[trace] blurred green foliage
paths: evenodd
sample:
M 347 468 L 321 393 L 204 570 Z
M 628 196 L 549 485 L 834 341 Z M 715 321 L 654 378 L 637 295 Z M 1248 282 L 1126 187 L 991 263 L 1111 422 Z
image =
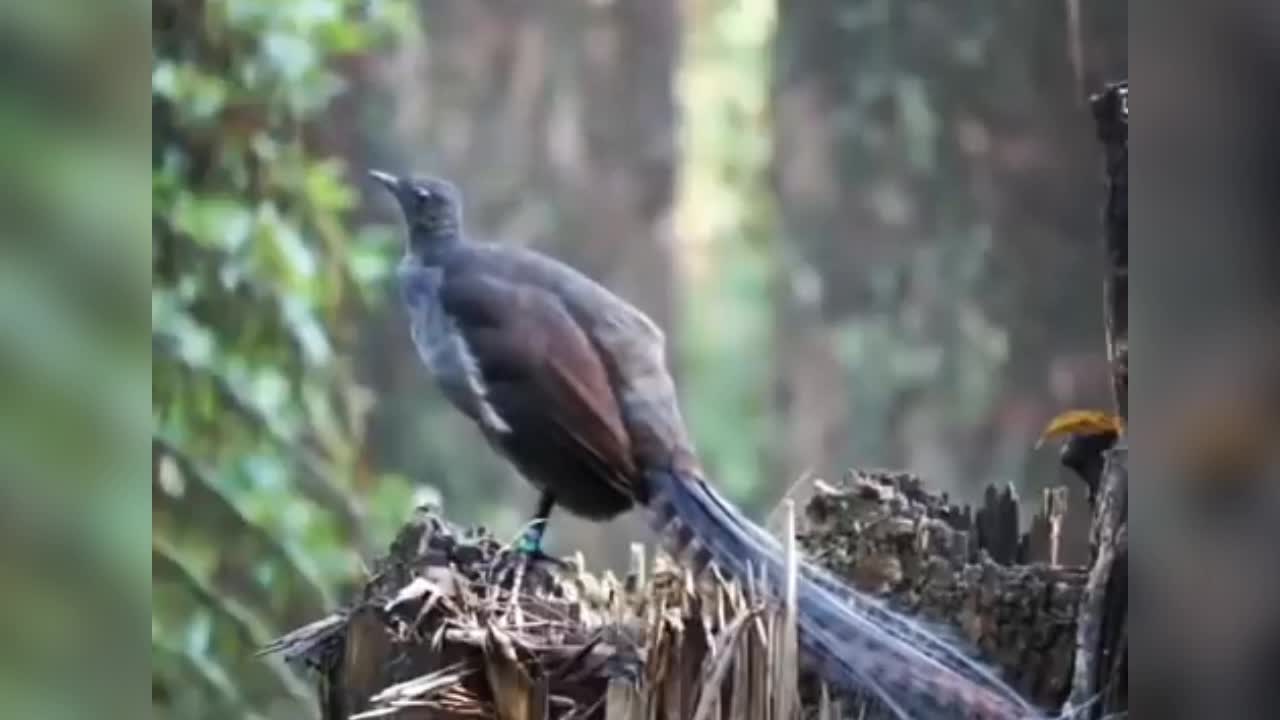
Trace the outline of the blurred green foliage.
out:
M 413 490 L 403 478 L 373 474 L 361 446 L 372 399 L 355 381 L 347 350 L 355 314 L 375 294 L 363 292 L 385 276 L 389 261 L 374 229 L 352 234 L 350 216 L 359 199 L 343 166 L 309 132 L 345 87 L 337 61 L 395 41 L 397 28 L 412 27 L 409 4 L 396 0 L 296 0 L 266 3 L 244 0 L 168 1 L 153 7 L 153 284 L 151 296 L 153 370 L 152 595 L 153 718 L 300 717 L 312 701 L 305 684 L 276 661 L 252 657 L 257 646 L 293 626 L 318 618 L 358 577 L 362 554 L 384 544 L 413 503 Z
M 685 110 L 680 225 L 689 248 L 682 252 L 686 283 L 682 293 L 678 347 L 681 402 L 702 459 L 712 476 L 738 501 L 755 507 L 775 497 L 779 488 L 770 473 L 775 432 L 772 408 L 773 337 L 772 288 L 776 267 L 773 243 L 775 200 L 766 179 L 772 151 L 769 117 L 770 81 L 769 62 L 776 17 L 772 0 L 752 0 L 745 2 L 698 2 L 686 36 L 687 58 L 680 70 L 679 84 Z
M 0 612 L 0 717 L 136 717 L 146 706 L 133 701 L 145 658 L 135 661 L 128 648 L 145 626 L 149 564 L 143 551 L 148 512 L 138 460 L 146 453 L 148 374 L 146 344 L 133 342 L 142 334 L 146 278 L 146 117 L 132 88 L 147 66 L 144 4 L 7 3 L 0 7 L 0 42 L 6 53 L 0 68 L 0 318 Z

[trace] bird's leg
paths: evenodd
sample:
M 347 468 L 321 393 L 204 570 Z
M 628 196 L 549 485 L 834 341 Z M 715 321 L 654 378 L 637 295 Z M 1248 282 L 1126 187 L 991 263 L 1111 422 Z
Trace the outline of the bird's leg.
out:
M 548 520 L 555 503 L 555 495 L 550 492 L 543 492 L 539 499 L 538 505 L 533 518 L 527 525 L 525 530 L 515 544 L 515 566 L 503 568 L 499 576 L 499 584 L 505 579 L 509 572 L 514 571 L 514 580 L 512 586 L 512 594 L 517 595 L 528 567 L 537 564 L 549 564 L 561 569 L 568 568 L 568 563 L 548 555 L 543 550 L 543 540 Z
M 567 563 L 547 555 L 543 550 L 543 540 L 548 520 L 555 503 L 555 495 L 550 492 L 542 492 L 534 516 L 517 543 L 516 549 L 524 558 L 528 562 L 546 562 L 563 568 Z

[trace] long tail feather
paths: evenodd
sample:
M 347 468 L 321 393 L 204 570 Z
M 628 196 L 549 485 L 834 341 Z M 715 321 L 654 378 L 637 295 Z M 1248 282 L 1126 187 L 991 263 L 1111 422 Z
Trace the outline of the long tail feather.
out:
M 942 640 L 919 623 L 890 610 L 886 605 L 845 585 L 821 569 L 806 563 L 802 567 L 797 595 L 800 650 L 826 680 L 851 691 L 875 695 L 902 720 L 949 720 L 962 717 L 996 720 L 1016 720 L 1045 717 L 991 671 L 955 645 Z M 783 556 L 779 542 L 736 510 L 699 476 L 666 471 L 649 474 L 651 525 L 673 545 L 673 550 L 700 572 L 713 561 L 723 571 L 738 579 L 763 569 L 772 591 L 776 592 L 783 576 Z

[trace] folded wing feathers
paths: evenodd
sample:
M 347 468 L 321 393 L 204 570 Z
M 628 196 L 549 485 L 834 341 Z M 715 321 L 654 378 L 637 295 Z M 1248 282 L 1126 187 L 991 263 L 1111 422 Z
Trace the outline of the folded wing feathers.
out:
M 572 453 L 580 465 L 629 496 L 631 490 L 626 478 L 633 465 L 627 436 L 605 367 L 585 333 L 555 295 L 543 289 L 490 274 L 472 271 L 447 274 L 441 295 L 443 308 L 453 321 L 476 366 L 476 375 L 488 402 L 505 424 L 522 425 L 526 432 L 536 433 L 562 452 Z

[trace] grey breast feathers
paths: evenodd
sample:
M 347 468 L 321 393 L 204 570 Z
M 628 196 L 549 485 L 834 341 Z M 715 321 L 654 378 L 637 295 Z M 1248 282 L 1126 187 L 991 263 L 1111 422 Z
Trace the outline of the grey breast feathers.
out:
M 443 309 L 440 299 L 443 270 L 439 267 L 425 267 L 407 259 L 398 268 L 402 297 L 409 317 L 411 337 L 419 356 L 449 401 L 478 424 L 487 433 L 507 433 L 510 429 L 486 399 L 486 387 L 477 363 L 455 323 Z

